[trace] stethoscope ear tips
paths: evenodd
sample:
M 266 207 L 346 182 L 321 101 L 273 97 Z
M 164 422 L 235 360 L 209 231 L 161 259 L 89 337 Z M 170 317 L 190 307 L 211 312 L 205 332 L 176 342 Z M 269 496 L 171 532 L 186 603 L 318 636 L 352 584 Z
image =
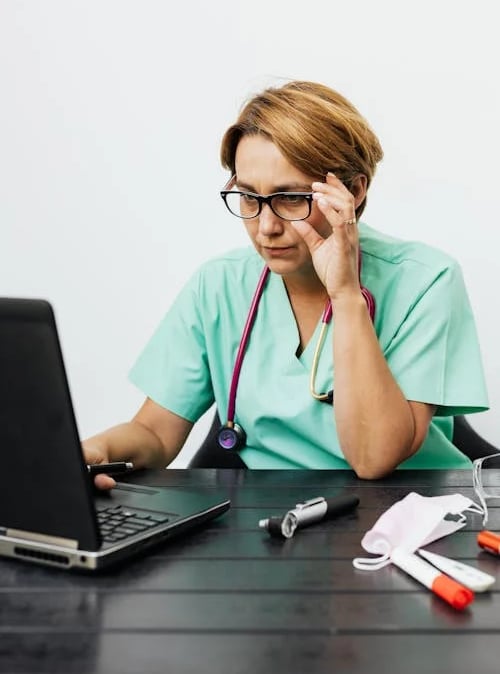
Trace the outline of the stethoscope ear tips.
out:
M 246 435 L 243 429 L 237 424 L 232 425 L 234 426 L 229 426 L 226 424 L 220 428 L 217 438 L 218 443 L 221 448 L 230 451 L 237 451 L 242 449 L 246 443 Z

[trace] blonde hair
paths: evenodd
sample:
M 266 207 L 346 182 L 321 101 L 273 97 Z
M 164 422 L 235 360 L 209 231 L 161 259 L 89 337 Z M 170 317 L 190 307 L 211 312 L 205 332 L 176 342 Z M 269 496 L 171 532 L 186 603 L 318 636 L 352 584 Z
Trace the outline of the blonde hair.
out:
M 223 167 L 235 174 L 235 157 L 238 144 L 243 136 L 261 134 L 273 142 L 288 161 L 300 171 L 317 179 L 323 179 L 328 171 L 333 171 L 349 188 L 351 180 L 358 174 L 365 174 L 369 186 L 375 172 L 377 163 L 383 158 L 383 153 L 380 143 L 366 121 L 352 104 L 337 92 L 323 85 L 305 81 L 292 81 L 279 88 L 271 87 L 247 101 L 241 110 L 236 123 L 229 127 L 223 136 L 220 155 Z M 355 212 L 360 216 L 366 205 L 366 197 Z

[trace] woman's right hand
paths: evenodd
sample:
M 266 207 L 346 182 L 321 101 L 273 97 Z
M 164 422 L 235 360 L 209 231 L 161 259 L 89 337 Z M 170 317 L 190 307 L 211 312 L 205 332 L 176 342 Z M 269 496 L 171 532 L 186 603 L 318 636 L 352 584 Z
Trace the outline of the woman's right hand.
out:
M 82 443 L 84 458 L 88 465 L 94 464 L 109 463 L 109 458 L 106 452 L 93 440 L 87 440 Z M 97 474 L 94 478 L 94 483 L 97 489 L 108 490 L 112 488 L 116 485 L 116 481 L 111 476 L 104 474 Z

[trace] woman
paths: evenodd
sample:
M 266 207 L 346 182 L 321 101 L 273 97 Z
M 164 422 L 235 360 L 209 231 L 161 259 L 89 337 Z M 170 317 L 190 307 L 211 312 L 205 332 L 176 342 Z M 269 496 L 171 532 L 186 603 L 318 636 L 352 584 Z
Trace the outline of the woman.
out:
M 221 194 L 229 210 L 245 224 L 254 248 L 230 252 L 202 266 L 176 299 L 131 372 L 131 380 L 147 395 L 146 401 L 132 420 L 83 442 L 88 462 L 126 459 L 138 466 L 166 466 L 177 455 L 196 420 L 215 402 L 220 415 L 228 417 L 219 442 L 230 447 L 242 437 L 241 457 L 249 468 L 353 468 L 360 478 L 376 479 L 398 468 L 466 468 L 470 463 L 451 443 L 452 416 L 487 409 L 487 400 L 474 321 L 458 264 L 441 252 L 419 243 L 405 242 L 380 234 L 359 221 L 375 169 L 383 154 L 380 144 L 362 116 L 345 98 L 327 87 L 309 82 L 291 82 L 279 88 L 269 88 L 250 100 L 222 139 L 221 158 L 231 177 Z M 257 308 L 235 369 L 235 361 L 253 297 Z M 112 479 L 102 474 L 95 479 L 99 487 L 111 486 Z M 259 302 L 254 295 L 257 285 L 262 291 Z M 271 271 L 265 279 L 260 275 L 266 267 Z

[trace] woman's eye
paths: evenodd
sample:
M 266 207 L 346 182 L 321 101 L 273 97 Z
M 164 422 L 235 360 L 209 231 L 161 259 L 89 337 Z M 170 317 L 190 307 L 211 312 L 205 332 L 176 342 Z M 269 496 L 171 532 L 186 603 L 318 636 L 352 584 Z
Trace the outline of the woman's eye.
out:
M 283 194 L 279 196 L 280 202 L 289 206 L 294 205 L 299 205 L 303 203 L 304 199 L 303 195 L 291 194 Z
M 251 205 L 256 203 L 256 198 L 250 194 L 246 194 L 243 193 L 239 195 L 241 199 L 244 203 Z

